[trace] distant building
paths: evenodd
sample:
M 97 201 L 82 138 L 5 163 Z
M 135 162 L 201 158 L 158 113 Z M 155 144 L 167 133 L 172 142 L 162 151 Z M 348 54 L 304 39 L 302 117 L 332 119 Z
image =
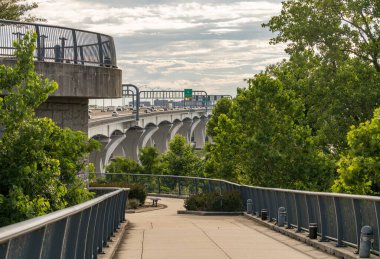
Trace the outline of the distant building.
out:
M 154 100 L 154 106 L 167 107 L 167 106 L 169 102 L 169 100 L 161 100 L 158 99 Z
M 140 101 L 140 107 L 151 106 L 151 103 L 148 101 Z M 133 101 L 129 102 L 129 106 L 133 106 L 133 102 L 131 102 Z

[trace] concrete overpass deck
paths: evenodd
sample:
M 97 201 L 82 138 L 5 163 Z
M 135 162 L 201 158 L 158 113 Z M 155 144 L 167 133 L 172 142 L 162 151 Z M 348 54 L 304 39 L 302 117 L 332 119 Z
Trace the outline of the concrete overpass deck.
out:
M 336 258 L 300 242 L 256 224 L 252 221 L 241 216 L 212 216 L 178 215 L 176 210 L 183 209 L 183 200 L 178 199 L 162 198 L 160 202 L 168 206 L 166 209 L 151 211 L 142 213 L 128 214 L 129 226 L 122 242 L 114 258 L 120 259 L 125 258 L 193 258 L 239 258 L 277 258 L 281 259 L 288 258 L 296 259 L 307 258 L 323 259 Z

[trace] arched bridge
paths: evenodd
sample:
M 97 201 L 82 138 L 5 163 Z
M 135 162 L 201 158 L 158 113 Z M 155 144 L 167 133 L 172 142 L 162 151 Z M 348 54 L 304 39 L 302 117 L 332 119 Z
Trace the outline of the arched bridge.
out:
M 102 146 L 101 150 L 90 154 L 90 162 L 94 163 L 96 171 L 103 173 L 105 165 L 107 165 L 110 159 L 117 156 L 133 158 L 137 162 L 139 150 L 147 146 L 155 146 L 161 154 L 168 149 L 168 142 L 177 134 L 183 135 L 188 143 L 193 142 L 196 148 L 203 148 L 206 140 L 206 124 L 210 115 L 205 109 L 198 109 L 194 110 L 176 110 L 164 111 L 140 115 L 139 120 L 136 120 L 134 115 L 131 115 L 93 119 L 89 121 L 88 137 L 100 140 Z

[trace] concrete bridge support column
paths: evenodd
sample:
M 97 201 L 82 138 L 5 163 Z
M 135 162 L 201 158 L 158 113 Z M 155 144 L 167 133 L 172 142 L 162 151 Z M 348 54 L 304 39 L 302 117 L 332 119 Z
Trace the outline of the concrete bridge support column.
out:
M 102 172 L 103 173 L 105 173 L 105 166 L 108 164 L 111 157 L 117 147 L 123 142 L 126 137 L 125 134 L 120 134 L 122 135 L 115 135 L 111 136 L 111 140 L 107 145 L 105 148 L 105 152 L 103 154 L 103 160 L 104 168 Z
M 142 135 L 143 135 L 144 131 L 144 129 L 135 127 L 130 129 L 125 133 L 127 135 L 126 136 L 123 142 L 115 149 L 114 156 L 119 156 L 128 157 L 136 161 L 138 161 L 138 150 L 139 140 Z
M 153 134 L 151 139 L 153 142 L 156 148 L 158 149 L 159 153 L 163 153 L 167 151 L 168 147 L 168 142 L 170 134 L 171 128 L 175 125 L 171 123 L 163 123 L 158 126 L 158 130 Z M 178 125 L 181 126 L 181 124 L 178 124 L 177 126 L 178 128 Z
M 193 121 L 194 120 L 188 119 L 183 121 L 183 124 L 178 131 L 178 134 L 182 135 L 186 138 L 186 142 L 189 143 L 190 143 L 191 139 L 190 132 L 191 134 L 191 128 Z
M 195 148 L 197 149 L 201 149 L 203 148 L 205 144 L 206 132 L 207 118 L 202 118 L 197 125 L 194 130 L 194 136 Z
M 176 134 L 179 134 L 179 129 L 183 126 L 183 122 L 179 121 L 174 121 L 172 127 L 170 129 L 168 136 L 167 142 L 168 142 L 172 139 L 173 139 Z
M 160 129 L 156 126 L 149 126 L 145 128 L 144 132 L 140 138 L 139 143 L 139 149 L 141 149 L 147 146 L 152 146 L 151 139 L 153 135 L 154 134 Z
M 111 140 L 112 139 L 108 138 L 104 137 L 104 138 L 97 139 L 101 144 L 101 148 L 99 151 L 95 151 L 90 154 L 89 158 L 89 162 L 94 164 L 96 173 L 103 173 L 104 171 L 103 166 L 104 168 L 104 163 L 103 159 L 106 148 L 106 147 Z
M 190 137 L 190 141 L 193 141 L 193 139 L 192 139 L 195 128 L 199 125 L 200 121 L 200 119 L 199 118 L 195 118 L 194 117 L 193 122 L 191 126 L 189 137 Z

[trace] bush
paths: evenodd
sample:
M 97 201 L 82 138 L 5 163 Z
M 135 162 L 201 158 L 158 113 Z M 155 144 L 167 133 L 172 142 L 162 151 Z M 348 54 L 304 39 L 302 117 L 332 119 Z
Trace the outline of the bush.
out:
M 139 207 L 140 203 L 141 202 L 137 199 L 129 199 L 128 201 L 127 208 L 130 209 L 137 209 Z
M 205 193 L 196 194 L 191 196 L 185 200 L 184 206 L 187 210 L 202 211 L 241 211 L 243 203 L 241 199 L 240 192 L 234 190 L 232 191 L 223 191 L 221 194 L 217 192 Z
M 130 199 L 135 199 L 139 200 L 141 206 L 142 205 L 145 203 L 146 196 L 147 196 L 145 188 L 146 187 L 140 184 L 133 184 L 129 187 L 130 189 L 128 197 Z
M 133 199 L 137 199 L 139 201 L 140 205 L 144 205 L 147 194 L 146 193 L 145 186 L 140 184 L 132 184 L 124 182 L 96 182 L 90 184 L 90 187 L 113 187 L 126 188 L 130 188 L 129 195 L 128 193 L 128 198 L 129 200 Z

